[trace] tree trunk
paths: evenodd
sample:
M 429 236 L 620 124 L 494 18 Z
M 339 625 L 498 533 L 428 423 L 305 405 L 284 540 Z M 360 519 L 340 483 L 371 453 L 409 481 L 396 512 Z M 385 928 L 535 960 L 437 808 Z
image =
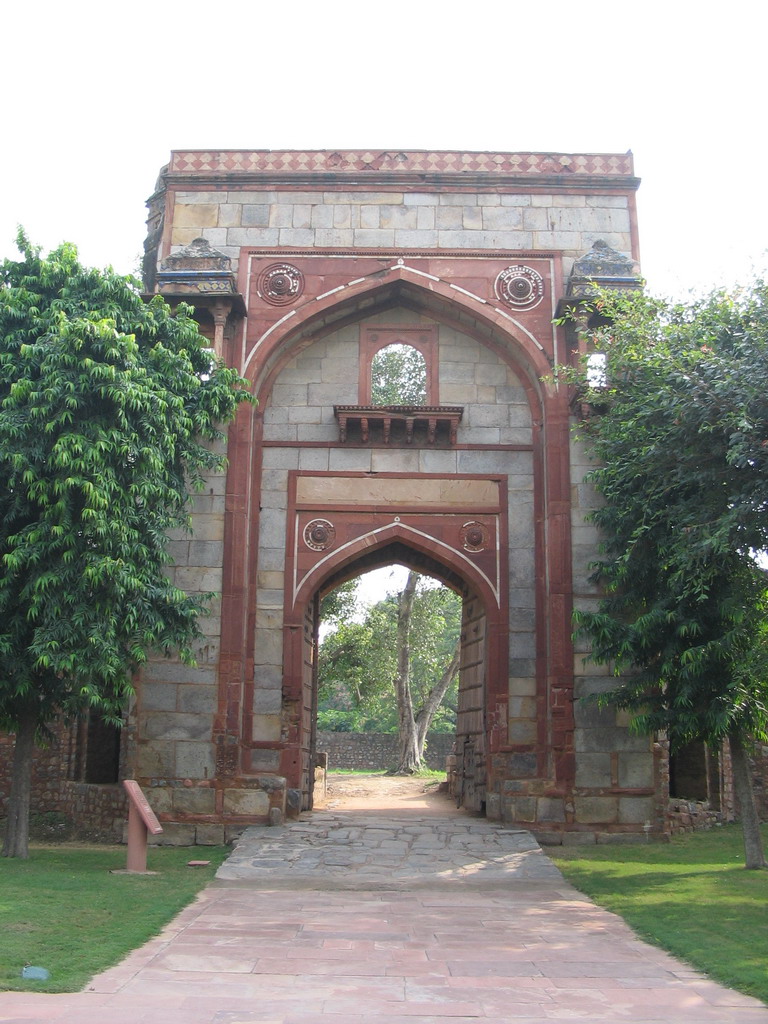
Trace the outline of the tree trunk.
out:
M 29 855 L 29 819 L 32 769 L 35 737 L 37 728 L 37 717 L 33 708 L 25 708 L 19 718 L 14 747 L 10 797 L 8 803 L 8 812 L 5 840 L 1 856 L 27 859 Z
M 753 870 L 768 867 L 763 850 L 759 819 L 755 802 L 751 772 L 748 758 L 740 735 L 734 734 L 729 737 L 735 794 L 738 801 L 745 848 L 745 868 Z
M 419 768 L 421 764 L 410 683 L 410 631 L 412 611 L 419 575 L 411 570 L 405 586 L 398 599 L 397 640 L 397 670 L 395 680 L 395 686 L 398 708 L 399 756 L 395 774 L 411 774 Z
M 459 638 L 450 661 L 446 667 L 440 680 L 430 692 L 423 706 L 416 717 L 417 738 L 419 759 L 423 761 L 426 737 L 434 717 L 448 689 L 452 683 L 459 669 L 460 664 L 461 642 Z

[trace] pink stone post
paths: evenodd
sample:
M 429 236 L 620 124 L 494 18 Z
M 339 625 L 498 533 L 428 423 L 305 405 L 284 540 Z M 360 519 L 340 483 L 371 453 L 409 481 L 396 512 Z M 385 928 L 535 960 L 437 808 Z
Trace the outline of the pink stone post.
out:
M 131 873 L 147 873 L 147 856 L 148 834 L 156 835 L 162 833 L 163 829 L 136 781 L 130 780 L 124 780 L 123 784 L 129 799 L 127 857 L 126 870 Z

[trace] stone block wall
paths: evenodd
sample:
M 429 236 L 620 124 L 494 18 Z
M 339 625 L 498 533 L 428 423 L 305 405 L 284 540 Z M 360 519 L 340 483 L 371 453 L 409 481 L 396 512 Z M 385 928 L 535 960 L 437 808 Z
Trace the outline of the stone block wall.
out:
M 175 811 L 173 793 L 181 789 L 184 799 L 175 801 L 189 811 L 214 814 L 214 792 L 211 786 L 216 771 L 212 727 L 218 699 L 217 678 L 221 625 L 221 604 L 217 596 L 209 604 L 210 614 L 200 617 L 199 624 L 203 637 L 193 646 L 197 666 L 188 666 L 175 659 L 153 654 L 143 669 L 131 717 L 132 726 L 127 740 L 132 747 L 137 734 L 140 738 L 130 758 L 133 772 L 147 787 L 162 786 L 162 792 L 153 789 L 152 794 L 158 801 L 152 805 L 158 815 L 171 814 Z M 175 563 L 168 570 L 174 583 L 190 595 L 220 594 L 222 588 L 226 471 L 207 475 L 204 489 L 193 497 L 191 508 L 194 532 L 175 531 L 168 546 Z M 168 781 L 178 781 L 178 787 L 164 788 Z
M 579 195 L 537 193 L 527 194 L 514 190 L 493 193 L 408 191 L 292 191 L 284 190 L 176 191 L 170 245 L 179 249 L 200 236 L 231 259 L 236 269 L 243 245 L 256 247 L 430 250 L 453 250 L 562 251 L 566 275 L 575 259 L 601 238 L 617 251 L 632 253 L 630 200 L 628 196 L 612 194 L 608 187 L 603 194 Z
M 328 771 L 341 769 L 354 770 L 386 771 L 396 763 L 398 751 L 398 736 L 392 734 L 330 732 L 320 730 L 317 735 L 317 750 L 328 755 Z M 451 753 L 454 741 L 453 734 L 429 733 L 427 742 L 424 761 L 429 768 L 440 771 L 445 770 L 447 756 Z

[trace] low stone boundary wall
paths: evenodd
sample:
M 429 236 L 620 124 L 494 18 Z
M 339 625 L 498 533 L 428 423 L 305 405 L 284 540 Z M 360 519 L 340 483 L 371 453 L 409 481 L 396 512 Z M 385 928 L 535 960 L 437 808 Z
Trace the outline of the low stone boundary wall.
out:
M 336 732 L 319 731 L 317 735 L 317 751 L 328 754 L 328 770 L 342 769 L 382 771 L 393 767 L 397 761 L 398 737 L 394 734 Z M 452 734 L 433 733 L 428 735 L 425 756 L 425 762 L 429 768 L 442 771 L 445 767 L 446 756 L 451 753 L 454 738 Z

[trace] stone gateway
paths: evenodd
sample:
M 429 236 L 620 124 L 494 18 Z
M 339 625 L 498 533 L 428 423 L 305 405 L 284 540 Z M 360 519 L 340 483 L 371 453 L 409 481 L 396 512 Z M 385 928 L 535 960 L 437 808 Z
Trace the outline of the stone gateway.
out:
M 578 406 L 552 372 L 587 351 L 589 323 L 578 311 L 595 284 L 626 289 L 640 286 L 632 154 L 286 151 L 174 151 L 150 200 L 144 272 L 147 293 L 190 303 L 213 349 L 251 381 L 258 408 L 242 408 L 229 432 L 227 473 L 210 477 L 191 510 L 192 534 L 173 537 L 174 578 L 183 590 L 218 593 L 195 669 L 169 659 L 152 660 L 141 674 L 121 739 L 119 775 L 139 781 L 171 842 L 216 842 L 252 824 L 312 808 L 316 757 L 316 660 L 319 599 L 333 587 L 370 569 L 395 563 L 429 574 L 462 595 L 463 608 L 455 783 L 458 803 L 496 819 L 530 828 L 540 837 L 576 841 L 665 831 L 667 798 L 666 754 L 651 738 L 632 735 L 623 716 L 584 699 L 612 681 L 571 643 L 571 613 L 597 598 L 587 577 L 598 539 L 585 518 L 595 498 L 584 477 L 589 465 L 570 432 Z M 377 355 L 394 344 L 423 365 L 423 394 L 382 406 L 371 378 Z M 70 786 L 69 806 L 94 807 L 89 769 L 106 742 L 93 723 L 79 728 L 60 767 Z M 571 328 L 554 321 L 569 307 L 577 312 Z

